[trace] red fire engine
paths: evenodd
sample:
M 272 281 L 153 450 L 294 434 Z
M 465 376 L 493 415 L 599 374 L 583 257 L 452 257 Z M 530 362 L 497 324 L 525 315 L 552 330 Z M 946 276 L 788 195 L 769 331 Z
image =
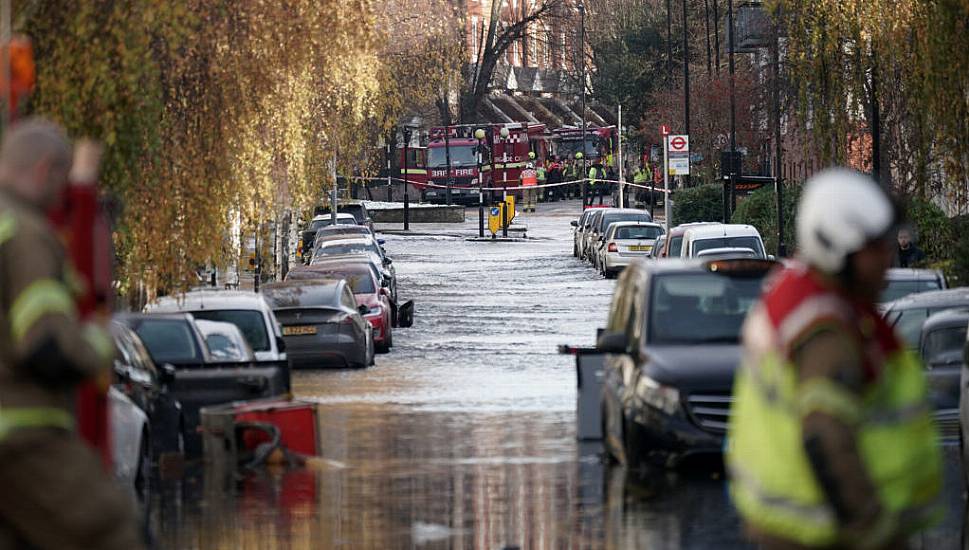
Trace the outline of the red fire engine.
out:
M 616 126 L 598 127 L 587 127 L 584 148 L 582 144 L 582 127 L 566 126 L 552 130 L 556 145 L 555 154 L 563 159 L 573 159 L 578 151 L 583 151 L 588 165 L 600 159 L 605 167 L 613 164 L 618 147 L 618 135 Z

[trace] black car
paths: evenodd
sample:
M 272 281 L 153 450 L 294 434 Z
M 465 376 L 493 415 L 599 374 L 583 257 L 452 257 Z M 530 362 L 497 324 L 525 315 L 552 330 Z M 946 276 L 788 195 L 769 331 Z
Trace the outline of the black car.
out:
M 116 316 L 116 320 L 134 331 L 144 344 L 155 364 L 172 364 L 175 368 L 174 379 L 170 385 L 171 394 L 182 404 L 185 455 L 195 458 L 201 454 L 201 437 L 197 432 L 202 407 L 237 401 L 281 396 L 288 393 L 291 387 L 289 365 L 285 362 L 224 363 L 213 360 L 203 337 L 196 326 L 192 315 L 187 313 L 170 314 L 124 314 Z
M 744 259 L 707 262 L 696 260 L 670 260 L 662 262 L 635 262 L 620 275 L 613 298 L 607 327 L 601 334 L 597 344 L 599 351 L 606 354 L 603 407 L 604 434 L 608 451 L 621 463 L 635 467 L 651 464 L 674 466 L 691 457 L 720 455 L 729 417 L 734 376 L 741 354 L 739 336 L 747 311 L 760 297 L 763 279 L 777 264 L 773 261 Z
M 963 355 L 969 323 L 969 310 L 948 310 L 931 315 L 922 326 L 919 351 L 925 367 L 931 402 L 934 408 L 934 416 L 943 438 L 952 441 L 957 441 L 960 433 L 959 413 L 961 380 L 964 368 Z
M 350 202 L 348 203 L 338 203 L 337 212 L 351 214 L 359 225 L 366 226 L 372 231 L 374 230 L 374 223 L 365 205 L 361 202 Z M 330 213 L 330 208 L 326 206 L 317 206 L 314 210 L 314 216 L 324 215 Z
M 136 333 L 122 323 L 112 322 L 110 328 L 117 351 L 114 363 L 114 385 L 144 412 L 149 419 L 152 462 L 161 464 L 181 458 L 184 453 L 184 421 L 181 404 L 171 391 L 177 370 L 170 364 L 157 365 Z
M 924 292 L 909 295 L 888 304 L 884 307 L 884 316 L 887 322 L 894 328 L 911 350 L 918 350 L 923 323 L 933 314 L 950 309 L 959 308 L 969 308 L 969 288 L 962 288 Z

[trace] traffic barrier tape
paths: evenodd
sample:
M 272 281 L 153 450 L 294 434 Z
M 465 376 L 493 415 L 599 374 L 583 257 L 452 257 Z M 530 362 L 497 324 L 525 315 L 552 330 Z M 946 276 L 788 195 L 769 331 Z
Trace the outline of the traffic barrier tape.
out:
M 526 189 L 531 189 L 548 188 L 587 182 L 588 178 L 573 180 L 549 184 L 540 184 L 528 186 L 517 185 L 513 186 L 487 187 L 481 187 L 480 191 L 500 191 Z M 447 185 L 434 184 L 426 182 L 420 182 L 391 176 L 390 180 L 399 183 L 405 183 L 438 189 L 448 189 Z M 622 182 L 623 187 L 631 187 L 651 190 L 665 193 L 667 189 L 628 182 Z M 345 179 L 357 180 L 378 181 L 385 182 L 389 179 L 385 177 L 354 177 Z M 619 184 L 620 180 L 596 180 L 596 184 L 602 183 Z M 480 188 L 472 184 L 471 186 L 460 186 L 461 189 L 466 189 L 477 190 Z M 452 190 L 459 186 L 451 186 Z M 671 195 L 674 191 L 670 190 Z

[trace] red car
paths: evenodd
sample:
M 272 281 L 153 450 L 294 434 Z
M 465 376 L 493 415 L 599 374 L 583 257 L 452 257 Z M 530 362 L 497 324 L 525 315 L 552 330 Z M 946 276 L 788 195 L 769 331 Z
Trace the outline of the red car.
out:
M 373 269 L 365 262 L 338 263 L 304 266 L 293 270 L 288 273 L 286 280 L 341 279 L 347 280 L 358 306 L 366 306 L 368 311 L 362 315 L 372 325 L 374 341 L 377 351 L 387 353 L 393 345 L 392 326 L 392 310 L 388 289 L 382 287 Z

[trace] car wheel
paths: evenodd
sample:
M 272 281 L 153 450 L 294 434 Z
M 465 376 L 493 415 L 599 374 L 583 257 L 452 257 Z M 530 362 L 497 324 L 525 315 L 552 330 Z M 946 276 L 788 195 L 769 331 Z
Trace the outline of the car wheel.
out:
M 577 246 L 574 241 L 573 248 L 573 253 L 572 251 L 573 257 L 578 257 L 578 250 Z

